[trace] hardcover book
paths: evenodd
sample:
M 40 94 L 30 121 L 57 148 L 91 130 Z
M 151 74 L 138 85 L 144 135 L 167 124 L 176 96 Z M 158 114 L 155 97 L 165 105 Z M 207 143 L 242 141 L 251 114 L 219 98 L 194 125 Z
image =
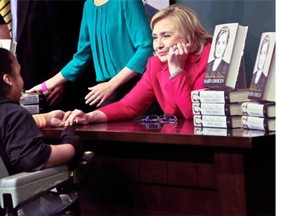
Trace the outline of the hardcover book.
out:
M 259 117 L 268 117 L 266 118 L 276 117 L 276 104 L 273 102 L 264 102 L 251 101 L 247 102 L 243 102 L 241 106 L 242 113 L 243 115 Z
M 44 104 L 45 100 L 45 95 L 43 94 L 32 93 L 26 94 L 28 93 L 22 93 L 20 100 L 20 104 L 23 105 L 40 104 Z
M 244 83 L 237 88 L 246 88 L 244 65 L 240 65 L 244 63 L 243 58 L 244 48 L 248 30 L 248 26 L 242 26 L 238 23 L 228 23 L 226 24 L 220 24 L 215 26 L 212 43 L 211 49 L 208 60 L 206 74 L 204 81 L 204 86 L 211 89 L 235 89 L 237 82 Z M 243 79 L 241 82 L 239 79 Z
M 250 92 L 249 97 L 251 100 L 264 101 L 270 101 L 275 102 L 275 53 L 276 39 L 275 32 L 266 32 L 262 34 L 259 47 L 257 56 L 254 68 L 250 85 Z
M 194 135 L 206 135 L 221 136 L 225 136 L 232 135 L 232 134 L 231 130 L 229 130 L 225 128 L 206 128 L 198 127 L 194 127 Z
M 237 115 L 242 115 L 241 103 L 196 103 L 196 102 L 192 104 L 192 111 L 195 116 L 195 114 L 204 115 L 224 115 L 228 116 Z
M 275 131 L 276 129 L 276 118 L 266 118 L 250 116 L 242 116 L 241 120 L 242 124 L 242 127 L 248 129 L 260 130 L 271 131 Z
M 23 107 L 27 110 L 32 114 L 34 114 L 43 113 L 44 111 L 44 107 L 39 104 L 32 104 L 28 105 L 20 105 Z
M 212 116 L 198 115 L 194 115 L 193 120 L 195 128 L 196 127 L 203 127 L 222 128 L 228 128 L 226 129 L 238 128 L 242 127 L 241 118 L 241 116 Z
M 238 103 L 246 101 L 248 101 L 249 90 L 247 87 L 246 89 L 224 90 L 220 90 L 200 89 L 191 91 L 191 97 L 192 103 Z

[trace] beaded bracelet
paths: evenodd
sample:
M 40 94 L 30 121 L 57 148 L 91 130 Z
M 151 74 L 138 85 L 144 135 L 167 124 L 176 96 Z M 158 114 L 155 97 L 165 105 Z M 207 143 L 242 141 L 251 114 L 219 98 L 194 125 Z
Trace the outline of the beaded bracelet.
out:
M 42 93 L 45 95 L 49 94 L 49 91 L 47 87 L 45 82 L 44 81 L 41 85 L 42 89 Z

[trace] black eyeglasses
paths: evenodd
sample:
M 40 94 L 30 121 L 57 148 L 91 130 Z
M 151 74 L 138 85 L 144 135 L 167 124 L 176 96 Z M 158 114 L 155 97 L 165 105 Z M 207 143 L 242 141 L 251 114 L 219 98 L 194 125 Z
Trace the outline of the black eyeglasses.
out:
M 161 128 L 163 124 L 171 123 L 177 125 L 177 117 L 173 115 L 169 115 L 165 114 L 160 116 L 158 115 L 150 115 L 146 116 L 146 118 L 140 120 L 141 124 L 145 124 L 146 126 L 146 128 Z

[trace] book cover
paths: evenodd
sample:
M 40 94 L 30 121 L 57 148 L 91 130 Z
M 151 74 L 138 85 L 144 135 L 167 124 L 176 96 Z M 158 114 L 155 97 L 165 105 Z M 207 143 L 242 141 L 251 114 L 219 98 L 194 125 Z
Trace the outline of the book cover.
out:
M 264 32 L 262 34 L 258 50 L 250 85 L 250 92 L 249 97 L 251 100 L 264 101 L 275 101 L 275 55 L 276 37 L 275 32 Z
M 237 103 L 241 102 L 248 101 L 249 90 L 247 87 L 246 89 L 224 90 L 216 90 L 204 89 L 192 90 L 191 93 L 191 97 L 192 103 Z
M 242 127 L 241 120 L 241 116 L 212 116 L 198 115 L 194 115 L 193 120 L 195 128 L 196 127 L 203 127 L 222 128 L 228 128 L 226 129 L 238 128 Z
M 237 78 L 241 79 L 245 79 L 245 74 L 240 75 L 239 73 L 246 73 L 243 66 L 240 65 L 244 63 L 243 58 L 244 48 L 248 30 L 248 26 L 242 26 L 238 23 L 228 23 L 224 24 L 220 24 L 215 26 L 212 43 L 211 49 L 208 60 L 206 73 L 204 81 L 204 86 L 211 89 L 236 89 Z M 246 83 L 244 80 L 242 81 L 237 83 Z M 242 87 L 247 87 L 245 86 L 239 86 Z
M 241 103 L 198 103 L 196 102 L 192 104 L 192 111 L 195 116 L 195 114 L 204 115 L 224 115 L 228 116 L 237 115 L 242 115 Z
M 248 102 L 243 102 L 241 105 L 242 114 L 245 115 L 249 116 L 262 117 L 276 117 L 276 104 L 273 102 L 262 102 L 250 101 Z
M 243 116 L 241 117 L 242 127 L 248 129 L 260 130 L 271 131 L 275 131 L 276 129 L 276 118 L 266 118 L 250 116 Z

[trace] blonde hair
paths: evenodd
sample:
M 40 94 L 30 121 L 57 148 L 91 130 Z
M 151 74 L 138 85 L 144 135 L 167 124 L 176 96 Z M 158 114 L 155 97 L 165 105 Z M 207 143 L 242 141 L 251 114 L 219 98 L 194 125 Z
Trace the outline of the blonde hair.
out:
M 152 18 L 150 24 L 151 29 L 153 30 L 156 23 L 160 20 L 167 17 L 171 18 L 177 29 L 185 38 L 187 42 L 191 44 L 191 53 L 200 54 L 203 50 L 203 48 L 208 39 L 212 38 L 211 34 L 203 27 L 196 13 L 190 8 L 183 5 L 177 4 L 172 4 L 166 8 L 162 9 L 155 14 Z

